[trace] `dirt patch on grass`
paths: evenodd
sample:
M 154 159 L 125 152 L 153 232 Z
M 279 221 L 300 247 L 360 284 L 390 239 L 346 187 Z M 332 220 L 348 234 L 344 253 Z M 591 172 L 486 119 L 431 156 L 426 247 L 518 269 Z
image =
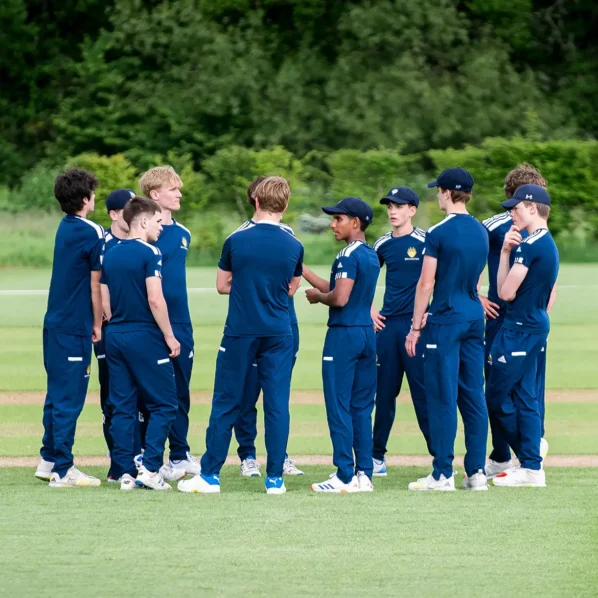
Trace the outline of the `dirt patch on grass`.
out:
M 547 402 L 572 403 L 598 403 L 598 390 L 553 390 L 547 392 L 546 398 Z M 45 392 L 39 391 L 2 391 L 0 395 L 0 405 L 43 405 L 45 398 Z M 324 399 L 321 391 L 294 391 L 291 396 L 291 404 L 324 404 Z M 208 391 L 193 391 L 191 398 L 192 404 L 210 404 L 212 399 L 212 393 Z M 86 403 L 99 404 L 99 392 L 89 392 Z M 406 403 L 410 401 L 410 395 L 402 392 L 399 397 L 399 403 Z
M 598 456 L 588 455 L 555 455 L 546 457 L 546 467 L 598 467 Z M 387 457 L 387 464 L 391 466 L 415 466 L 422 467 L 431 466 L 431 457 L 422 455 L 411 455 L 407 456 L 393 456 Z M 0 468 L 15 467 L 24 467 L 35 468 L 38 462 L 38 457 L 0 457 Z M 296 456 L 291 456 L 298 466 L 313 465 L 320 465 L 333 467 L 332 462 L 332 457 L 327 455 L 316 455 Z M 81 467 L 96 466 L 109 466 L 109 459 L 104 456 L 86 456 L 75 458 L 76 465 Z M 238 465 L 240 460 L 235 456 L 229 456 L 226 461 L 226 465 Z M 458 456 L 454 461 L 454 467 L 463 468 L 463 458 Z M 265 456 L 258 456 L 258 462 L 265 464 Z

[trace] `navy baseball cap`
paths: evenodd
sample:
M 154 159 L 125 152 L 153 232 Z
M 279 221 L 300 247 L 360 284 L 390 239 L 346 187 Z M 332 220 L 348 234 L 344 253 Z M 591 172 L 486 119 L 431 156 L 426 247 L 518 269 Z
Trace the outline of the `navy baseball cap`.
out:
M 428 184 L 428 188 L 436 187 L 440 187 L 447 189 L 467 192 L 471 191 L 474 185 L 474 180 L 471 174 L 464 169 L 458 167 L 454 168 L 450 168 L 443 171 L 438 176 L 436 180 Z
M 334 206 L 328 207 L 322 207 L 322 209 L 325 213 L 330 215 L 339 214 L 346 214 L 352 217 L 357 217 L 363 222 L 367 224 L 371 223 L 373 219 L 373 210 L 368 204 L 359 198 L 353 197 L 345 197 Z
M 529 201 L 550 206 L 551 202 L 550 197 L 546 189 L 540 186 L 533 184 L 526 184 L 517 188 L 513 196 L 509 199 L 500 203 L 506 209 L 510 209 L 522 201 Z
M 387 204 L 391 203 L 402 204 L 409 204 L 418 207 L 419 203 L 418 195 L 411 189 L 407 187 L 394 187 L 380 200 L 380 204 Z
M 127 202 L 131 199 L 137 195 L 134 191 L 127 189 L 119 189 L 112 192 L 107 196 L 106 201 L 106 207 L 108 212 L 114 210 L 118 210 L 123 209 Z

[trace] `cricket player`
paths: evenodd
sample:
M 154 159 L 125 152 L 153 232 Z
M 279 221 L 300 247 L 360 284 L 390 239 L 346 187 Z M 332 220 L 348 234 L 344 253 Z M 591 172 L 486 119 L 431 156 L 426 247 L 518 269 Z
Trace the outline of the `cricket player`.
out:
M 188 474 L 197 474 L 200 470 L 199 461 L 191 454 L 187 439 L 189 427 L 190 395 L 190 383 L 193 365 L 194 351 L 193 331 L 188 302 L 186 275 L 186 261 L 191 241 L 191 234 L 189 230 L 173 218 L 172 213 L 180 210 L 182 180 L 171 166 L 159 166 L 146 171 L 138 181 L 143 195 L 156 201 L 162 210 L 162 231 L 155 245 L 161 250 L 163 264 L 162 273 L 162 284 L 171 323 L 175 336 L 181 344 L 181 352 L 173 362 L 179 407 L 169 435 L 170 458 L 169 465 L 164 471 L 166 480 L 177 480 Z
M 396 401 L 400 391 L 404 373 L 407 378 L 418 423 L 430 450 L 427 411 L 425 400 L 424 380 L 423 345 L 418 346 L 417 356 L 413 359 L 408 356 L 405 349 L 405 339 L 410 329 L 415 297 L 415 289 L 421 273 L 425 243 L 425 232 L 413 226 L 412 219 L 418 210 L 419 198 L 411 188 L 397 186 L 389 191 L 379 202 L 386 206 L 392 231 L 379 238 L 373 247 L 377 254 L 381 266 L 386 264 L 386 286 L 382 311 L 378 312 L 373 306 L 372 313 L 376 335 L 377 358 L 378 362 L 376 402 L 373 435 L 373 476 L 387 476 L 385 456 L 389 437 L 395 417 Z
M 499 298 L 497 287 L 498 270 L 504 239 L 513 222 L 509 210 L 485 220 L 483 224 L 488 232 L 489 240 L 488 272 L 489 282 L 488 297 L 480 296 L 486 316 L 485 345 L 485 379 L 488 380 L 490 373 L 490 351 L 495 337 L 503 325 L 506 307 L 506 303 Z M 493 414 L 489 413 L 493 449 L 486 464 L 486 474 L 488 479 L 492 479 L 498 474 L 512 467 L 510 447 L 502 434 Z M 530 164 L 522 163 L 508 173 L 504 183 L 504 191 L 507 199 L 511 198 L 519 186 L 526 184 L 536 184 L 546 189 L 547 183 L 538 170 Z M 537 373 L 537 394 L 542 420 L 542 436 L 544 436 L 544 395 L 546 367 L 546 347 L 540 352 Z M 541 453 L 544 458 L 548 451 L 548 442 L 542 437 L 541 446 Z M 528 235 L 525 229 L 520 231 L 523 239 Z
M 104 242 L 104 232 L 101 226 L 87 219 L 95 206 L 95 190 L 99 182 L 94 175 L 81 169 L 71 169 L 59 175 L 55 180 L 54 193 L 65 215 L 59 225 L 56 235 L 52 270 L 47 309 L 43 326 L 43 356 L 47 379 L 47 392 L 43 412 L 44 433 L 42 443 L 41 458 L 34 476 L 42 480 L 49 480 L 49 487 L 63 487 L 100 486 L 100 479 L 84 474 L 74 466 L 72 450 L 78 418 L 83 408 L 89 381 L 92 343 L 101 340 L 102 312 L 100 285 L 101 258 Z
M 149 242 L 156 242 L 160 234 L 162 214 L 159 205 L 152 200 L 142 197 L 134 197 L 127 202 L 123 210 L 123 217 L 129 229 L 129 238 L 121 241 L 104 256 L 101 288 L 104 312 L 109 323 L 106 329 L 106 355 L 110 379 L 110 401 L 113 409 L 111 431 L 113 445 L 111 455 L 113 477 L 120 480 L 121 490 L 132 490 L 141 487 L 162 491 L 171 489 L 161 473 L 165 443 L 178 408 L 173 361 L 180 354 L 180 344 L 174 335 L 162 289 L 162 256 L 159 249 Z M 135 430 L 138 417 L 138 401 L 140 392 L 150 414 L 142 463 L 137 470 L 135 459 Z
M 503 207 L 510 210 L 513 223 L 503 242 L 497 279 L 498 297 L 507 303 L 504 322 L 492 345 L 490 373 L 486 386 L 486 394 L 489 410 L 496 419 L 502 433 L 519 459 L 520 466 L 498 474 L 493 481 L 494 486 L 520 486 L 545 487 L 546 483 L 540 451 L 542 422 L 537 392 L 537 372 L 539 355 L 544 350 L 550 326 L 547 309 L 555 288 L 559 267 L 559 257 L 556 245 L 547 227 L 551 203 L 549 193 L 539 185 L 527 184 L 518 188 L 512 198 L 501 203 Z M 520 232 L 525 229 L 529 236 L 524 239 Z
M 110 228 L 104 234 L 104 254 L 117 244 L 121 240 L 127 238 L 128 232 L 128 227 L 122 216 L 124 206 L 135 195 L 134 191 L 126 189 L 119 189 L 110 193 L 106 199 L 106 207 L 112 223 Z M 112 408 L 109 402 L 109 378 L 105 347 L 105 328 L 108 320 L 104 320 L 102 327 L 102 337 L 100 341 L 95 342 L 93 346 L 98 365 L 98 376 L 100 387 L 100 403 L 102 415 L 103 432 L 109 452 L 112 452 L 112 439 L 110 431 L 112 416 Z M 119 480 L 113 477 L 110 467 L 107 477 L 107 482 L 115 482 Z
M 261 477 L 260 467 L 256 457 L 255 441 L 257 434 L 257 410 L 256 406 L 261 390 L 257 369 L 257 364 L 253 364 L 246 382 L 245 391 L 247 398 L 242 401 L 243 408 L 234 427 L 235 436 L 239 445 L 237 453 L 241 461 L 240 474 L 244 477 Z M 299 348 L 299 331 L 293 296 L 288 297 L 288 306 L 293 338 L 293 369 L 295 364 Z M 248 202 L 254 209 L 254 216 L 236 230 L 241 230 L 256 223 L 255 210 L 256 206 L 254 195 L 255 189 L 267 177 L 259 176 L 247 187 L 247 196 Z M 303 475 L 303 471 L 299 470 L 291 459 L 286 454 L 283 469 L 283 474 L 292 476 Z M 294 232 L 290 226 L 280 223 L 281 227 L 294 236 Z
M 312 304 L 320 303 L 329 306 L 328 329 L 324 345 L 322 371 L 324 395 L 328 422 L 333 448 L 333 462 L 338 472 L 323 483 L 311 484 L 314 492 L 340 493 L 373 491 L 372 477 L 373 467 L 372 415 L 376 390 L 376 341 L 371 313 L 380 267 L 377 254 L 365 241 L 365 230 L 372 221 L 373 212 L 370 206 L 359 198 L 347 197 L 334 206 L 322 208 L 325 213 L 334 216 L 331 225 L 336 241 L 345 241 L 347 246 L 339 252 L 333 264 L 329 282 L 318 276 L 307 268 L 303 269 L 305 278 L 315 288 L 306 290 L 307 300 Z
M 229 294 L 229 308 L 223 337 L 218 351 L 212 408 L 206 436 L 206 450 L 201 459 L 201 473 L 190 480 L 181 480 L 177 486 L 182 492 L 220 493 L 220 470 L 227 456 L 233 429 L 248 397 L 245 387 L 249 372 L 255 362 L 263 395 L 267 457 L 265 486 L 267 494 L 281 494 L 287 491 L 282 476 L 289 430 L 289 407 L 290 383 L 293 360 L 293 339 L 287 298 L 295 293 L 301 280 L 303 257 L 303 245 L 279 223 L 288 205 L 291 188 L 283 177 L 271 176 L 259 183 L 254 194 L 256 205 L 255 222 L 229 236 L 224 243 L 217 274 L 217 289 L 220 294 Z
M 457 429 L 457 406 L 463 419 L 466 447 L 464 489 L 484 492 L 488 487 L 484 470 L 488 429 L 488 415 L 483 387 L 484 347 L 484 311 L 477 292 L 478 282 L 488 257 L 488 236 L 483 226 L 467 212 L 467 204 L 471 197 L 474 180 L 470 173 L 461 168 L 448 168 L 427 186 L 438 188 L 437 196 L 440 209 L 446 213 L 444 220 L 429 229 L 426 234 L 422 273 L 417 286 L 412 327 L 406 339 L 406 352 L 414 359 L 417 354 L 417 344 L 426 321 L 424 375 L 431 450 L 433 457 L 433 472 L 427 476 L 409 484 L 409 490 L 430 491 L 455 491 L 453 467 L 454 445 Z M 426 317 L 429 300 L 433 293 L 433 299 Z

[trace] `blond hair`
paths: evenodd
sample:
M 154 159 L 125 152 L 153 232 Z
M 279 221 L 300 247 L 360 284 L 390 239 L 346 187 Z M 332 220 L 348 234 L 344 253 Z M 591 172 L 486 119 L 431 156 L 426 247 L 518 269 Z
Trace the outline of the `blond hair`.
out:
M 543 204 L 527 201 L 522 202 L 527 208 L 533 203 L 535 203 L 538 215 L 545 220 L 548 220 L 550 212 L 550 206 Z
M 507 199 L 510 199 L 514 194 L 517 188 L 525 184 L 534 184 L 547 189 L 547 181 L 541 174 L 539 170 L 532 165 L 527 163 L 520 163 L 505 176 L 504 189 Z
M 183 186 L 183 182 L 172 166 L 167 165 L 165 166 L 158 166 L 150 169 L 141 175 L 138 182 L 140 188 L 144 196 L 150 197 L 151 191 L 159 189 L 166 185 L 171 185 L 179 187 L 179 188 Z
M 280 176 L 268 176 L 258 184 L 253 192 L 253 198 L 259 200 L 259 209 L 265 211 L 273 213 L 283 213 L 287 207 L 290 195 L 290 185 L 288 180 Z

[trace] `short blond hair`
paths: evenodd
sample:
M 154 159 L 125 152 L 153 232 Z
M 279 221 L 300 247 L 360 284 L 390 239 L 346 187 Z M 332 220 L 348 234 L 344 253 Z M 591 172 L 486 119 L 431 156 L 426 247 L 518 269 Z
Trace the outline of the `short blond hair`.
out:
M 543 219 L 548 220 L 550 213 L 550 206 L 543 204 L 527 201 L 522 202 L 527 208 L 533 203 L 535 203 L 538 215 Z
M 261 210 L 273 213 L 280 213 L 284 212 L 288 205 L 290 194 L 290 185 L 288 180 L 280 176 L 268 176 L 258 184 L 253 192 L 253 199 L 257 198 Z
M 529 163 L 520 163 L 505 176 L 504 189 L 507 199 L 510 199 L 514 194 L 517 188 L 525 184 L 534 184 L 547 189 L 547 182 L 538 169 Z
M 138 183 L 143 195 L 150 198 L 150 192 L 161 188 L 166 185 L 171 184 L 180 188 L 183 186 L 183 182 L 173 167 L 169 165 L 159 166 L 150 169 L 140 176 Z

